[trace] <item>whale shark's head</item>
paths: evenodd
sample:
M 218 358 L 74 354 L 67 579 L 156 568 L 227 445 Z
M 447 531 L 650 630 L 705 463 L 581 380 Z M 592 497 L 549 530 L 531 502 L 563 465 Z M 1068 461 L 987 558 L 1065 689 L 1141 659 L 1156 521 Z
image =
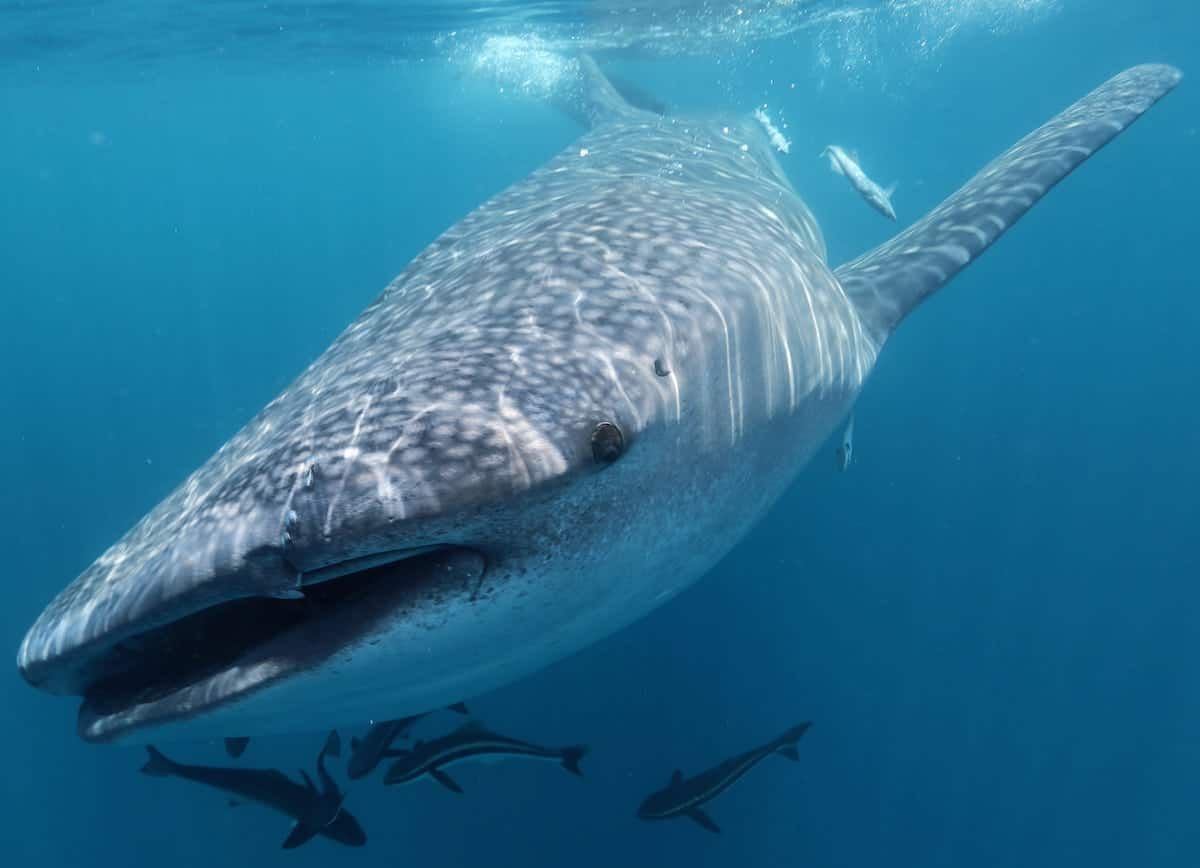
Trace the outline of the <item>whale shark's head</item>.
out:
M 108 741 L 200 716 L 291 681 L 309 684 L 307 704 L 336 699 L 332 671 L 347 671 L 403 633 L 411 650 L 427 635 L 445 636 L 487 607 L 496 587 L 570 546 L 565 538 L 623 514 L 599 479 L 620 465 L 668 404 L 670 386 L 654 372 L 653 340 L 629 327 L 628 313 L 605 314 L 587 298 L 564 313 L 519 303 L 520 292 L 500 302 L 491 330 L 461 326 L 447 310 L 449 283 L 435 313 L 424 286 L 400 281 L 301 378 L 87 569 L 46 608 L 19 648 L 18 665 L 26 681 L 50 691 L 83 696 L 79 728 L 86 739 Z M 435 692 L 427 705 L 365 707 L 371 716 L 427 710 L 444 701 Z M 635 356 L 599 337 L 622 330 L 644 345 Z M 564 317 L 588 320 L 591 338 L 570 342 Z M 263 727 L 231 725 L 214 733 L 249 734 Z M 463 698 L 447 684 L 445 702 Z M 535 268 L 526 279 L 532 284 L 543 280 Z M 262 726 L 287 728 L 277 719 Z
M 797 268 L 793 253 L 827 276 L 819 255 L 806 252 L 816 227 L 800 204 L 763 209 L 756 195 L 762 185 L 783 193 L 773 175 L 731 190 L 728 178 L 747 162 L 736 140 L 719 139 L 723 162 L 683 197 L 673 175 L 644 179 L 612 130 L 588 139 L 593 156 L 581 158 L 577 147 L 473 213 L 430 246 L 302 376 L 58 596 L 30 629 L 17 658 L 23 677 L 45 690 L 83 696 L 79 731 L 93 741 L 145 736 L 159 727 L 211 719 L 206 735 L 246 735 L 312 723 L 315 706 L 341 709 L 344 717 L 393 717 L 446 705 L 536 666 L 563 653 L 638 613 L 711 563 L 741 526 L 712 482 L 729 480 L 730 445 L 765 414 L 791 408 L 810 371 L 780 346 L 734 358 L 732 340 L 753 346 L 760 332 L 814 322 L 807 305 L 777 298 L 772 272 Z M 728 227 L 741 224 L 757 230 L 731 239 Z M 643 572 L 661 561 L 664 569 L 647 583 Z M 700 519 L 726 512 L 715 529 Z

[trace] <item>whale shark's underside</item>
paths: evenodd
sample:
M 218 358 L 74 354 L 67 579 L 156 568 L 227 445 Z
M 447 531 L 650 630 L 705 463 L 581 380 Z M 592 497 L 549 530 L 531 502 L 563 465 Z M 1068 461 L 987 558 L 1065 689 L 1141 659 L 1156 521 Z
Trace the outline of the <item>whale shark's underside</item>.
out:
M 78 732 L 93 742 L 256 734 L 423 713 L 504 684 L 595 641 L 650 611 L 705 573 L 758 519 L 847 415 L 889 335 L 909 312 L 987 248 L 1059 180 L 1126 128 L 1181 79 L 1170 66 L 1140 66 L 1119 74 L 1008 150 L 923 218 L 890 241 L 837 269 L 829 267 L 818 224 L 784 175 L 761 128 L 751 119 L 662 117 L 625 104 L 589 58 L 562 101 L 591 131 L 543 167 L 479 207 L 425 249 L 306 371 L 52 601 L 29 631 L 17 655 L 20 672 L 35 687 L 82 697 Z

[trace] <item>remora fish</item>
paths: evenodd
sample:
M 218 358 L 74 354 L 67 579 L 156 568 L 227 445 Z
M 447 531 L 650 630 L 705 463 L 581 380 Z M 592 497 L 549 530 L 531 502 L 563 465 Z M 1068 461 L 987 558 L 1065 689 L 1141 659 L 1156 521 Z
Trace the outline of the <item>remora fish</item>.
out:
M 720 828 L 700 807 L 722 793 L 768 755 L 777 754 L 794 761 L 799 759 L 796 744 L 812 724 L 805 722 L 794 727 L 768 743 L 731 758 L 710 769 L 686 780 L 678 769 L 674 772 L 667 787 L 648 796 L 638 809 L 637 816 L 645 820 L 659 820 L 686 816 L 714 833 L 720 833 Z
M 744 537 L 845 419 L 890 335 L 908 314 L 988 248 L 1046 192 L 1175 87 L 1181 74 L 1167 65 L 1138 66 L 1119 74 L 1016 144 L 923 218 L 885 244 L 840 267 L 830 266 L 817 222 L 784 175 L 761 125 L 752 118 L 661 117 L 627 105 L 588 59 L 561 100 L 591 130 L 548 164 L 485 203 L 430 245 L 298 379 L 49 604 L 21 643 L 17 663 L 26 681 L 47 691 L 83 696 L 77 728 L 84 739 L 102 742 L 253 735 L 423 712 L 497 688 L 580 649 L 639 618 L 693 583 Z
M 822 150 L 821 156 L 828 156 L 831 168 L 836 172 L 846 177 L 851 185 L 873 208 L 894 221 L 897 219 L 890 199 L 895 190 L 895 183 L 885 189 L 867 176 L 855 159 L 839 146 L 831 145 Z
M 587 746 L 578 745 L 555 749 L 547 748 L 499 735 L 476 723 L 469 722 L 449 735 L 426 742 L 418 742 L 411 751 L 406 751 L 388 770 L 384 783 L 390 785 L 406 783 L 427 774 L 438 783 L 456 793 L 463 793 L 462 789 L 444 770 L 447 766 L 470 760 L 522 757 L 557 761 L 568 771 L 578 776 L 583 776 L 578 764 L 587 751 Z
M 340 739 L 337 732 L 332 731 L 317 758 L 317 771 L 321 783 L 319 788 L 315 786 L 306 774 L 302 772 L 306 783 L 313 796 L 304 815 L 297 819 L 290 833 L 283 843 L 283 849 L 294 849 L 336 823 L 341 815 L 345 795 L 327 770 L 324 763 L 326 756 L 340 757 Z
M 146 746 L 149 757 L 141 771 L 149 776 L 176 777 L 202 784 L 219 790 L 239 801 L 252 801 L 270 808 L 290 818 L 296 823 L 282 845 L 289 850 L 317 834 L 349 846 L 362 846 L 366 841 L 366 835 L 357 820 L 341 806 L 341 795 L 332 779 L 324 769 L 323 760 L 334 739 L 332 735 L 318 757 L 318 771 L 324 788 L 319 790 L 305 772 L 301 772 L 305 782 L 301 785 L 278 770 L 214 767 L 176 763 L 151 746 Z
M 347 775 L 352 779 L 361 779 L 374 770 L 383 759 L 399 756 L 404 752 L 392 749 L 393 742 L 406 734 L 414 723 L 428 715 L 423 713 L 389 721 L 382 721 L 371 725 L 361 739 L 351 739 L 351 756 L 347 765 Z M 464 715 L 470 713 L 465 703 L 457 703 L 448 709 Z

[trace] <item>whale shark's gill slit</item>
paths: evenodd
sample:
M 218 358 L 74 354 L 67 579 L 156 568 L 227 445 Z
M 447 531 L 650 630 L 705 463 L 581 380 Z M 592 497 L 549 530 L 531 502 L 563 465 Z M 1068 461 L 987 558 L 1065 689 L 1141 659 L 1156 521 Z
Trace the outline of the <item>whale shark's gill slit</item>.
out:
M 380 552 L 329 565 L 303 573 L 301 583 L 305 588 L 306 594 L 312 586 L 323 583 L 349 575 L 388 565 L 436 550 L 440 547 L 432 545 L 402 550 Z
M 102 716 L 163 699 L 180 690 L 239 665 L 261 648 L 288 635 L 294 635 L 319 654 L 323 642 L 331 652 L 356 638 L 354 630 L 329 627 L 330 622 L 353 608 L 384 609 L 395 606 L 397 585 L 422 574 L 420 570 L 399 569 L 399 561 L 408 561 L 443 549 L 429 547 L 370 555 L 304 574 L 303 592 L 294 598 L 246 597 L 225 601 L 121 640 L 88 662 L 82 693 L 89 714 Z M 366 630 L 371 619 L 365 616 L 356 620 Z

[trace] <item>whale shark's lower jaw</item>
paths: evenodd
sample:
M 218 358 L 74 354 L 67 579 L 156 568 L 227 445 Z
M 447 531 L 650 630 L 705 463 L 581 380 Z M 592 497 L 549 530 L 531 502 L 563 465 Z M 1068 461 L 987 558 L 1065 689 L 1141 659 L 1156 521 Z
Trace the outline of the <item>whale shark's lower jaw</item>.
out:
M 135 730 L 211 713 L 217 707 L 236 702 L 260 690 L 320 666 L 364 642 L 432 597 L 479 585 L 486 565 L 483 556 L 467 548 L 446 548 L 393 553 L 393 561 L 309 585 L 295 598 L 246 597 L 224 601 L 125 639 L 76 662 L 78 690 L 83 696 L 77 727 L 81 738 L 95 742 L 117 741 Z

